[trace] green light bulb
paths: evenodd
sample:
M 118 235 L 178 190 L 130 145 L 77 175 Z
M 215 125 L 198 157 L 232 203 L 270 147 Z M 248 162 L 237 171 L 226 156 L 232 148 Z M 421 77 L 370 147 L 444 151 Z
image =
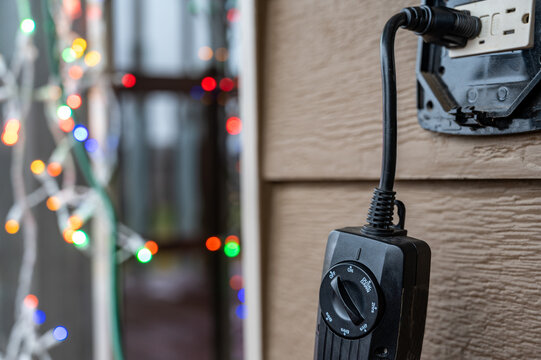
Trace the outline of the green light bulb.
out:
M 77 247 L 85 247 L 88 243 L 88 238 L 87 234 L 83 231 L 82 230 L 78 230 L 73 233 L 72 238 L 73 244 Z
M 240 252 L 240 245 L 235 242 L 228 242 L 224 247 L 224 249 L 225 255 L 232 258 L 238 256 Z
M 72 109 L 68 106 L 66 105 L 62 105 L 57 108 L 57 116 L 62 120 L 66 120 L 71 117 L 72 113 Z
M 152 258 L 152 254 L 150 250 L 144 247 L 142 248 L 141 248 L 137 251 L 136 256 L 137 260 L 142 263 L 148 263 Z
M 30 34 L 34 32 L 35 28 L 35 21 L 29 18 L 25 18 L 27 19 L 22 20 L 20 26 L 21 31 L 26 34 Z
M 77 56 L 76 52 L 70 47 L 63 50 L 62 55 L 63 60 L 67 63 L 70 63 L 76 60 Z

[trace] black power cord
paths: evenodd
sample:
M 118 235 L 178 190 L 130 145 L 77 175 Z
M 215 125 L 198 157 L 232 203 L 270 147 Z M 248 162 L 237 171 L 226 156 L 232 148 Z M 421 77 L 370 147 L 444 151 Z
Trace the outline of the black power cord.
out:
M 387 21 L 382 34 L 380 46 L 383 104 L 383 147 L 381 177 L 379 185 L 374 191 L 367 218 L 368 224 L 362 228 L 363 233 L 379 236 L 392 236 L 404 228 L 405 207 L 403 203 L 395 199 L 394 185 L 396 168 L 397 146 L 397 102 L 396 75 L 394 53 L 394 45 L 396 33 L 400 27 L 410 30 L 423 37 L 424 41 L 452 48 L 462 47 L 466 45 L 467 41 L 479 35 L 481 28 L 481 22 L 479 18 L 470 15 L 469 11 L 461 11 L 445 7 L 432 7 L 431 6 L 407 7 Z M 397 206 L 400 219 L 398 225 L 393 223 L 394 206 Z

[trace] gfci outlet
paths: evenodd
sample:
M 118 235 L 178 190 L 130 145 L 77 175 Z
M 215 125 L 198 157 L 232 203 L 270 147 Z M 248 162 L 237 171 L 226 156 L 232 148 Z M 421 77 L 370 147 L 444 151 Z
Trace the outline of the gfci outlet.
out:
M 421 126 L 430 131 L 461 135 L 497 135 L 527 132 L 541 130 L 541 93 L 540 87 L 541 74 L 541 0 L 487 0 L 479 1 L 455 0 L 424 0 L 423 5 L 448 7 L 468 11 L 481 19 L 482 27 L 479 36 L 469 40 L 465 48 L 450 50 L 444 47 L 419 41 L 417 68 L 418 110 L 418 119 Z
M 450 50 L 449 55 L 451 58 L 520 49 L 531 48 L 534 44 L 534 32 L 535 14 L 534 10 L 535 0 L 485 0 L 455 7 L 458 10 L 465 10 L 469 11 L 471 15 L 479 17 L 482 23 L 482 27 L 481 32 L 478 37 L 470 40 L 464 48 Z

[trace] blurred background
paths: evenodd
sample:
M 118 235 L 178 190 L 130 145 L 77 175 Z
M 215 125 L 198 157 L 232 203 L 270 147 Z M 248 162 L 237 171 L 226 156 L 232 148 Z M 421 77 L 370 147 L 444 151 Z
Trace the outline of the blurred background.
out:
M 0 212 L 5 218 L 5 229 L 0 236 L 0 359 L 105 359 L 175 359 L 242 359 L 242 320 L 246 317 L 241 260 L 242 237 L 240 233 L 239 166 L 241 123 L 238 98 L 240 31 L 237 0 L 7 0 L 0 2 L 0 104 L 2 115 L 2 143 L 0 147 Z

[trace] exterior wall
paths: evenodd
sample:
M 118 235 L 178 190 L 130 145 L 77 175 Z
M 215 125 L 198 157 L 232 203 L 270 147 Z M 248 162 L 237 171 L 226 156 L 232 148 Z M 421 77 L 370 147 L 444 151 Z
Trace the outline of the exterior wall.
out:
M 387 18 L 403 7 L 417 4 L 413 1 L 373 0 L 358 1 L 350 0 L 308 1 L 269 0 L 261 3 L 261 137 L 264 229 L 263 239 L 265 314 L 265 359 L 312 359 L 320 277 L 326 240 L 329 231 L 342 226 L 363 224 L 371 195 L 379 177 L 381 149 L 381 106 L 379 62 L 379 35 Z M 425 131 L 417 124 L 415 78 L 416 39 L 413 35 L 401 33 L 397 38 L 399 122 L 398 198 L 405 202 L 408 210 L 406 225 L 410 235 L 427 241 L 432 248 L 432 266 L 429 305 L 422 359 L 533 359 L 541 345 L 541 193 L 541 173 L 541 134 L 486 138 L 446 136 Z

